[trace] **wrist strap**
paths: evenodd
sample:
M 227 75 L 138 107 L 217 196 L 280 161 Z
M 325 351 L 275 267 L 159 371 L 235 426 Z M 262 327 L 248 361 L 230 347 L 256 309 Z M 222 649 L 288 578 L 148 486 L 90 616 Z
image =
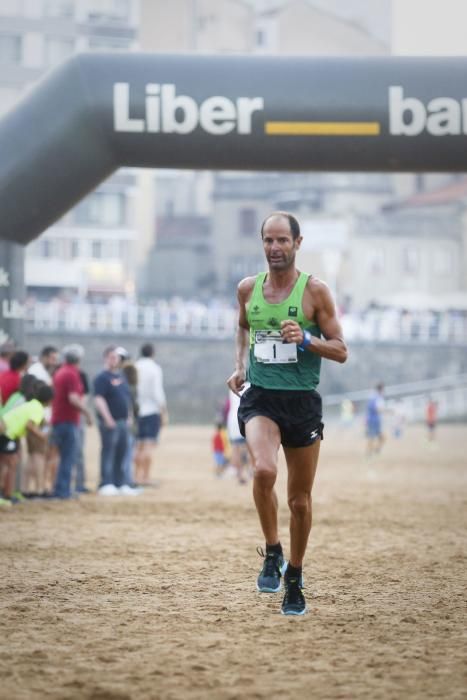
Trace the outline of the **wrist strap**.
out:
M 303 334 L 303 341 L 297 347 L 302 350 L 305 350 L 308 346 L 312 344 L 312 336 L 310 332 L 304 329 Z

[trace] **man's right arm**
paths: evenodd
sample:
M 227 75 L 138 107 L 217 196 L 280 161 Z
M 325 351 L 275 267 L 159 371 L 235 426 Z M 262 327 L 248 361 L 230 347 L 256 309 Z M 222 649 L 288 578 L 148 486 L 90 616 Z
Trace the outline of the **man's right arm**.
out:
M 238 326 L 236 334 L 236 352 L 235 371 L 227 381 L 229 387 L 238 397 L 243 388 L 246 380 L 246 373 L 249 343 L 249 326 L 247 316 L 246 305 L 251 295 L 255 281 L 255 277 L 249 277 L 241 281 L 238 286 L 237 295 L 239 306 Z
M 71 405 L 72 405 L 81 412 L 85 416 L 87 424 L 92 426 L 92 417 L 90 412 L 87 407 L 83 398 L 81 395 L 73 391 L 68 394 L 68 399 Z
M 94 403 L 97 411 L 107 428 L 114 428 L 116 425 L 115 421 L 112 416 L 107 402 L 105 398 L 106 383 L 105 379 L 102 375 L 98 375 L 94 381 Z

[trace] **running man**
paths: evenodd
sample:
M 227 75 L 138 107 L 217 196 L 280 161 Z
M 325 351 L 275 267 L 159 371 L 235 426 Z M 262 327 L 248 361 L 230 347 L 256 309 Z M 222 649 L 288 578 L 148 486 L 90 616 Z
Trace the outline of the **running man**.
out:
M 249 353 L 248 380 L 252 385 L 242 395 L 238 415 L 240 428 L 246 438 L 254 469 L 253 495 L 266 543 L 263 566 L 256 582 L 259 592 L 275 592 L 281 590 L 281 578 L 284 573 L 285 592 L 281 612 L 286 615 L 303 615 L 307 610 L 302 588 L 302 566 L 312 522 L 311 492 L 323 433 L 321 397 L 316 390 L 320 376 L 321 357 L 343 363 L 347 358 L 347 351 L 331 294 L 325 283 L 296 269 L 295 258 L 302 241 L 299 224 L 295 217 L 285 212 L 275 212 L 265 219 L 261 228 L 262 243 L 269 271 L 242 280 L 238 285 L 239 323 L 236 340 L 236 369 L 226 383 L 233 392 L 239 394 L 247 380 L 247 357 Z M 288 470 L 287 498 L 290 511 L 290 559 L 286 566 L 278 530 L 278 501 L 274 487 L 277 475 L 278 453 L 282 443 Z

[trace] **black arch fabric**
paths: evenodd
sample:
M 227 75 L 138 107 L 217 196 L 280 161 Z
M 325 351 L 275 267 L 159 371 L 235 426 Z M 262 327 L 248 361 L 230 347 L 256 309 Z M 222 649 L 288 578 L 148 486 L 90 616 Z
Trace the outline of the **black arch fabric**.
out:
M 133 54 L 80 54 L 49 74 L 0 123 L 0 237 L 24 244 L 32 240 L 120 166 L 188 168 L 203 169 L 365 171 L 465 171 L 467 163 L 467 58 L 306 58 Z

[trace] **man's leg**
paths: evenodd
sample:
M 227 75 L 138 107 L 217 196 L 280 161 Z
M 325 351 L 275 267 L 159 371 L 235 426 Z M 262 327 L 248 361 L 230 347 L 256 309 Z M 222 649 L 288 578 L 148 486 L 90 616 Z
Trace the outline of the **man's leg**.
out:
M 274 487 L 277 475 L 277 461 L 281 438 L 278 426 L 271 419 L 264 417 L 254 417 L 248 421 L 245 428 L 248 447 L 252 458 L 254 474 L 253 479 L 253 492 L 255 503 L 266 542 L 266 553 L 259 548 L 257 552 L 264 557 L 263 565 L 256 582 L 257 591 L 271 593 L 279 591 L 282 585 L 281 581 L 284 565 L 284 560 L 282 548 L 279 538 L 277 517 L 278 505 L 277 497 Z
M 306 549 L 312 522 L 312 511 L 311 492 L 317 466 L 320 446 L 320 440 L 317 440 L 313 445 L 300 448 L 284 448 L 288 469 L 288 501 L 290 512 L 290 560 L 284 575 L 285 594 L 282 604 L 281 612 L 286 615 L 302 615 L 307 611 L 306 602 L 302 590 L 302 564 Z
M 265 539 L 268 545 L 276 545 L 279 541 L 277 518 L 278 504 L 277 497 L 274 487 L 277 476 L 277 468 L 278 452 L 281 440 L 279 427 L 271 419 L 261 416 L 255 416 L 248 421 L 245 426 L 246 439 L 252 460 L 253 470 L 253 494 L 256 507 Z
M 312 445 L 301 448 L 284 448 L 288 470 L 288 503 L 290 511 L 290 563 L 293 567 L 301 568 L 312 523 L 312 507 L 311 492 L 317 467 L 321 440 L 317 440 Z
M 143 480 L 142 475 L 142 440 L 137 436 L 134 457 L 134 479 L 137 484 L 141 484 Z
M 54 495 L 60 498 L 69 498 L 71 495 L 71 481 L 72 469 L 76 458 L 77 442 L 77 429 L 75 425 L 68 422 L 58 424 L 54 427 L 60 458 L 55 482 Z
M 115 485 L 113 479 L 113 468 L 116 439 L 116 428 L 109 428 L 99 423 L 99 430 L 101 438 L 101 456 L 100 465 L 101 479 L 99 487 L 111 485 L 111 484 Z
M 118 421 L 116 428 L 116 436 L 113 467 L 114 469 L 114 474 L 113 483 L 118 487 L 125 485 L 131 485 L 125 482 L 126 471 L 125 470 L 126 460 L 129 447 L 129 429 L 126 421 Z

